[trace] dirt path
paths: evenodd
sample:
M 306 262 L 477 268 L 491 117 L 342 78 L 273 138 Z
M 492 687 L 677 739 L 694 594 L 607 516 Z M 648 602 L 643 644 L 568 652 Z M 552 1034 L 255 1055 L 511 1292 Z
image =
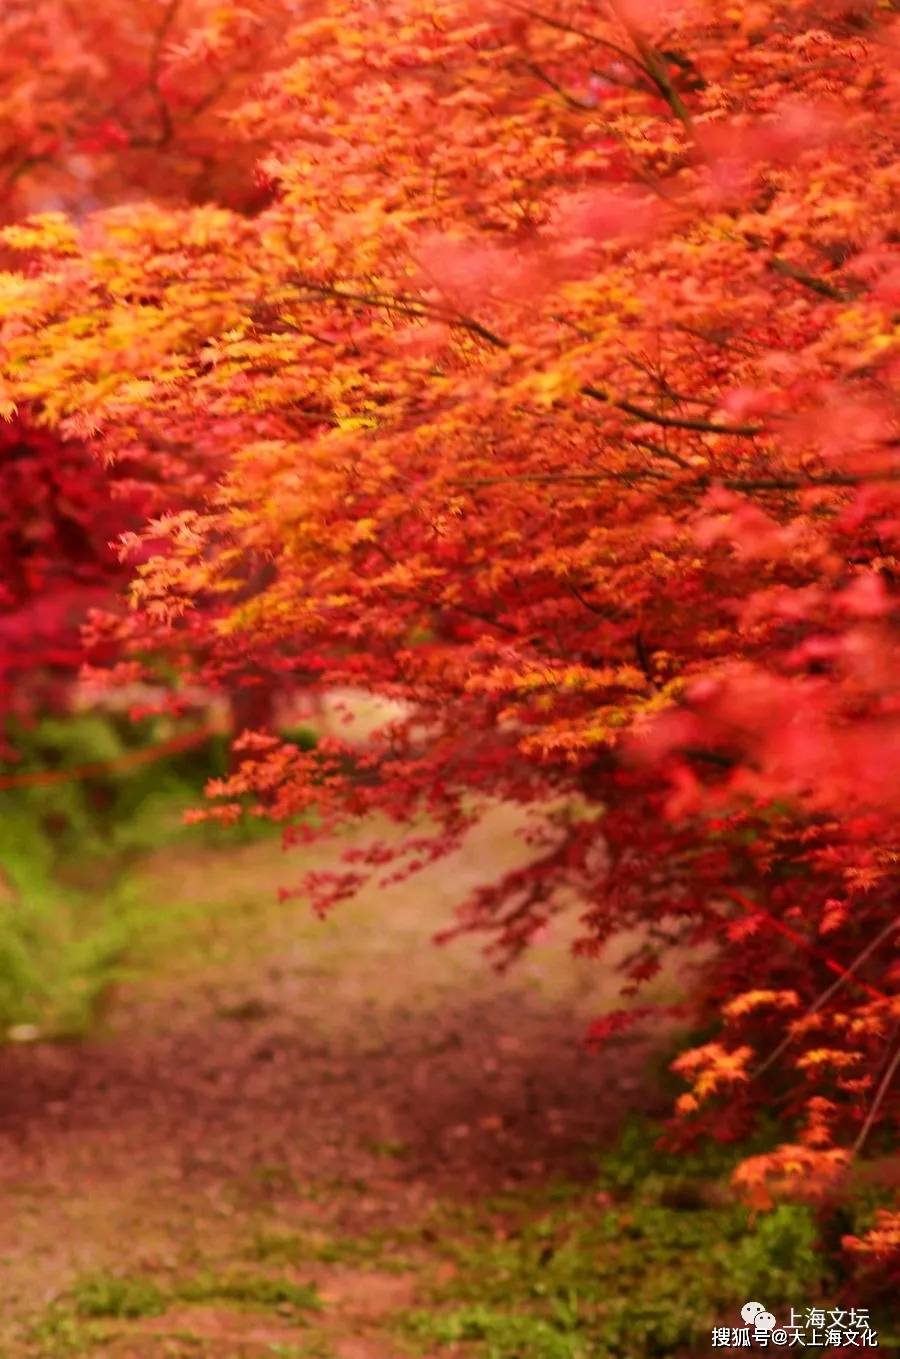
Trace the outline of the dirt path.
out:
M 271 841 L 230 851 L 169 854 L 148 865 L 144 883 L 177 925 L 165 962 L 120 991 L 101 1035 L 74 1044 L 37 1044 L 0 1050 L 0 1265 L 0 1355 L 7 1357 L 82 1354 L 155 1359 L 159 1356 L 319 1355 L 345 1359 L 392 1359 L 409 1351 L 392 1318 L 419 1300 L 423 1282 L 442 1266 L 435 1248 L 442 1206 L 557 1177 L 589 1174 L 593 1150 L 613 1137 L 627 1112 L 641 1103 L 638 1047 L 625 1042 L 600 1056 L 590 1056 L 579 1042 L 585 1020 L 615 1002 L 606 969 L 571 961 L 563 932 L 507 977 L 490 972 L 471 940 L 437 950 L 428 942 L 466 890 L 491 866 L 523 860 L 513 817 L 500 811 L 453 862 L 316 922 L 300 904 L 274 905 L 274 888 L 292 878 L 291 867 Z M 318 1289 L 318 1309 L 307 1307 L 309 1284 Z

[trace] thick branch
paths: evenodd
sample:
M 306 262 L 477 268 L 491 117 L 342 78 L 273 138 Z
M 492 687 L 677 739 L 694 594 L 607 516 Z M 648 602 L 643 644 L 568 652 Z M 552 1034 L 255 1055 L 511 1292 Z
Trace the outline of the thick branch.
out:
M 814 489 L 822 486 L 849 487 L 863 485 L 875 480 L 900 481 L 900 471 L 869 476 L 835 473 L 807 479 L 787 477 L 733 478 L 719 478 L 706 475 L 697 476 L 687 483 L 665 473 L 649 468 L 637 468 L 621 472 L 541 473 L 454 480 L 449 484 L 470 488 L 503 484 L 550 483 L 566 482 L 585 483 L 609 481 L 628 481 L 644 479 L 667 481 L 680 486 L 689 485 L 697 489 L 707 489 L 715 484 L 739 491 L 778 490 L 794 491 Z
M 689 131 L 693 130 L 691 115 L 674 85 L 666 68 L 664 59 L 642 36 L 638 31 L 629 25 L 628 31 L 642 60 L 644 69 L 676 116 Z

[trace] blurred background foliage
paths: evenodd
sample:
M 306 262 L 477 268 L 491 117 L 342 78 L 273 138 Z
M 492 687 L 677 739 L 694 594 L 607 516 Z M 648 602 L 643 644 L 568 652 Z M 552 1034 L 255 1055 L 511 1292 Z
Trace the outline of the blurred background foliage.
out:
M 30 725 L 12 723 L 5 734 L 18 759 L 0 768 L 0 1038 L 64 1037 L 84 1032 L 95 1019 L 110 985 L 161 944 L 167 927 L 166 912 L 141 892 L 140 863 L 151 852 L 186 843 L 236 845 L 277 833 L 271 825 L 248 817 L 231 828 L 214 823 L 184 824 L 183 813 L 202 802 L 205 783 L 227 772 L 229 734 L 207 733 L 192 748 L 166 753 L 165 744 L 178 731 L 171 719 L 151 718 L 132 723 L 119 714 L 92 713 L 44 717 Z M 308 747 L 316 741 L 311 730 L 300 728 L 283 735 Z M 128 756 L 162 746 L 162 754 L 144 763 L 129 762 Z M 68 773 L 74 777 L 30 784 L 27 777 Z

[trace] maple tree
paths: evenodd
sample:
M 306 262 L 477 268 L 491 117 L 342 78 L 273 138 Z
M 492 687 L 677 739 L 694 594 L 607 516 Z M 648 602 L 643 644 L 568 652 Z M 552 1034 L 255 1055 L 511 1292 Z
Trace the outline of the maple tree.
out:
M 241 6 L 214 5 L 208 0 L 152 0 L 142 4 L 108 0 L 82 7 L 65 0 L 10 0 L 0 15 L 0 148 L 1 220 L 13 221 L 33 211 L 65 208 L 78 218 L 102 204 L 154 197 L 173 202 L 216 200 L 244 213 L 258 208 L 268 192 L 252 172 L 258 148 L 228 125 L 228 111 L 266 67 L 277 63 L 291 6 L 288 0 L 257 0 Z M 155 506 L 173 503 L 172 486 L 179 486 L 181 505 L 209 478 L 193 468 L 187 448 L 158 450 L 152 466 L 129 458 L 106 473 L 84 440 L 62 438 L 31 420 L 28 403 L 21 404 L 19 417 L 0 430 L 0 551 L 4 583 L 0 591 L 0 712 L 31 712 L 65 703 L 71 681 L 89 655 L 98 661 L 110 648 L 86 649 L 80 627 L 90 607 L 108 604 L 130 569 L 117 559 L 115 543 L 122 533 L 140 527 Z M 265 714 L 266 702 L 249 702 L 236 691 L 238 712 L 249 719 Z M 16 263 L 14 252 L 4 252 L 5 263 Z
M 289 54 L 234 115 L 241 137 L 262 145 L 271 201 L 250 217 L 217 205 L 124 204 L 76 225 L 55 213 L 24 220 L 2 234 L 24 263 L 0 278 L 3 407 L 31 403 L 64 438 L 92 440 L 111 464 L 182 446 L 209 476 L 201 503 L 173 506 L 124 544 L 155 548 L 136 571 L 130 619 L 110 625 L 124 645 L 167 651 L 209 679 L 243 667 L 369 689 L 409 705 L 361 757 L 332 739 L 305 753 L 262 732 L 242 739 L 242 769 L 212 789 L 220 818 L 235 818 L 247 799 L 296 839 L 332 828 L 376 810 L 413 825 L 406 842 L 347 851 L 345 873 L 311 875 L 302 886 L 323 910 L 373 875 L 386 882 L 452 850 L 489 803 L 499 798 L 529 809 L 534 859 L 463 904 L 457 928 L 486 932 L 501 958 L 521 952 L 573 900 L 581 904 L 582 951 L 597 955 L 613 932 L 638 925 L 643 942 L 624 966 L 629 989 L 651 978 L 676 944 L 708 949 L 688 1010 L 709 1037 L 675 1062 L 688 1087 L 677 1105 L 682 1129 L 738 1138 L 773 1103 L 790 1135 L 773 1153 L 745 1161 L 737 1179 L 758 1203 L 779 1187 L 825 1190 L 878 1132 L 897 1127 L 900 1036 L 896 755 L 900 752 L 898 574 L 896 152 L 898 19 L 878 0 L 774 0 L 726 9 L 710 0 L 575 0 L 542 6 L 474 0 L 335 1 L 290 23 Z M 894 1250 L 896 1220 L 888 1215 L 858 1250 Z M 595 1043 L 644 1013 L 639 1008 L 597 1021 Z
M 239 210 L 253 210 L 265 197 L 251 171 L 259 149 L 235 135 L 223 136 L 223 120 L 265 67 L 277 62 L 282 37 L 293 8 L 290 0 L 248 0 L 237 6 L 206 0 L 94 0 L 88 7 L 66 0 L 6 0 L 0 20 L 0 174 L 2 219 L 16 220 L 29 212 L 64 209 L 80 214 L 99 205 L 151 196 L 169 201 L 222 201 Z
M 128 465 L 122 463 L 111 477 L 83 442 L 60 440 L 55 434 L 19 419 L 0 426 L 0 611 L 0 713 L 16 709 L 20 715 L 64 705 L 66 686 L 86 658 L 80 627 L 91 607 L 109 606 L 111 594 L 126 582 L 127 571 L 114 552 L 114 542 L 125 526 L 142 523 L 151 505 L 136 479 L 127 477 Z

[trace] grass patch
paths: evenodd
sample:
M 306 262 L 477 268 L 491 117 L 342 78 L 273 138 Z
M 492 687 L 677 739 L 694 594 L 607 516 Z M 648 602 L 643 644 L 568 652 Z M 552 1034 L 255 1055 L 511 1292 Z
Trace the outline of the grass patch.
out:
M 252 1257 L 261 1262 L 269 1263 L 294 1264 L 310 1258 L 308 1238 L 298 1233 L 261 1229 L 254 1234 L 251 1247 Z
M 41 1359 L 68 1359 L 72 1356 L 91 1355 L 98 1353 L 104 1336 L 96 1324 L 86 1323 L 74 1314 L 71 1309 L 54 1303 L 27 1331 L 26 1342 Z
M 489 1356 L 527 1355 L 529 1359 L 571 1359 L 581 1352 L 573 1347 L 572 1339 L 556 1326 L 538 1318 L 520 1316 L 476 1304 L 432 1317 L 422 1314 L 412 1330 L 420 1336 L 441 1345 L 457 1345 L 463 1342 L 481 1342 L 480 1346 Z
M 266 1350 L 267 1355 L 277 1356 L 281 1359 L 334 1359 L 335 1351 L 327 1340 L 314 1338 L 302 1344 L 283 1344 L 275 1343 L 268 1346 Z
M 298 1313 L 322 1310 L 322 1301 L 314 1285 L 269 1276 L 246 1273 L 219 1274 L 208 1272 L 164 1286 L 153 1279 L 137 1276 L 125 1277 L 100 1273 L 86 1276 L 76 1282 L 71 1291 L 71 1313 L 80 1318 L 129 1319 L 162 1315 L 174 1303 L 224 1302 L 261 1310 L 293 1311 Z
M 236 1308 L 291 1315 L 298 1321 L 323 1307 L 315 1286 L 278 1278 L 246 1273 L 217 1274 L 212 1272 L 166 1283 L 145 1276 L 121 1276 L 99 1272 L 86 1275 L 75 1282 L 67 1297 L 55 1302 L 29 1326 L 24 1336 L 29 1352 L 39 1359 L 74 1359 L 78 1356 L 93 1356 L 105 1352 L 111 1335 L 117 1334 L 116 1322 L 136 1322 L 144 1318 L 163 1316 L 175 1303 L 222 1303 Z M 301 1343 L 273 1347 L 265 1352 L 281 1355 L 286 1359 L 334 1359 L 327 1341 L 312 1334 Z M 168 1341 L 180 1340 L 192 1347 L 205 1346 L 205 1340 L 185 1330 L 165 1335 Z
M 72 1299 L 76 1313 L 79 1317 L 128 1319 L 161 1315 L 166 1309 L 167 1301 L 163 1292 L 153 1281 L 139 1278 L 125 1278 L 97 1273 L 77 1281 L 72 1290 Z
M 339 1236 L 335 1237 L 262 1229 L 254 1234 L 250 1249 L 253 1258 L 261 1262 L 294 1265 L 306 1261 L 361 1267 L 372 1267 L 388 1273 L 404 1273 L 412 1267 L 409 1259 L 396 1250 L 402 1234 L 408 1239 L 413 1233 L 374 1232 L 363 1236 Z
M 224 1301 L 263 1310 L 288 1309 L 298 1312 L 319 1311 L 323 1305 L 317 1289 L 313 1284 L 299 1284 L 291 1281 L 262 1275 L 240 1274 L 218 1275 L 210 1273 L 177 1284 L 172 1291 L 172 1297 L 185 1302 L 201 1302 Z
M 762 1297 L 771 1310 L 810 1304 L 828 1295 L 830 1281 L 825 1261 L 816 1248 L 817 1226 L 809 1208 L 788 1204 L 756 1217 L 725 1194 L 720 1175 L 730 1154 L 719 1149 L 697 1158 L 669 1157 L 655 1150 L 652 1130 L 636 1125 L 601 1165 L 598 1182 L 588 1194 L 582 1186 L 558 1185 L 526 1194 L 506 1196 L 443 1222 L 439 1235 L 441 1251 L 456 1269 L 451 1281 L 431 1284 L 428 1308 L 409 1312 L 401 1319 L 404 1331 L 428 1347 L 458 1345 L 485 1359 L 674 1359 L 707 1352 L 712 1325 L 736 1325 L 740 1306 L 749 1297 Z

